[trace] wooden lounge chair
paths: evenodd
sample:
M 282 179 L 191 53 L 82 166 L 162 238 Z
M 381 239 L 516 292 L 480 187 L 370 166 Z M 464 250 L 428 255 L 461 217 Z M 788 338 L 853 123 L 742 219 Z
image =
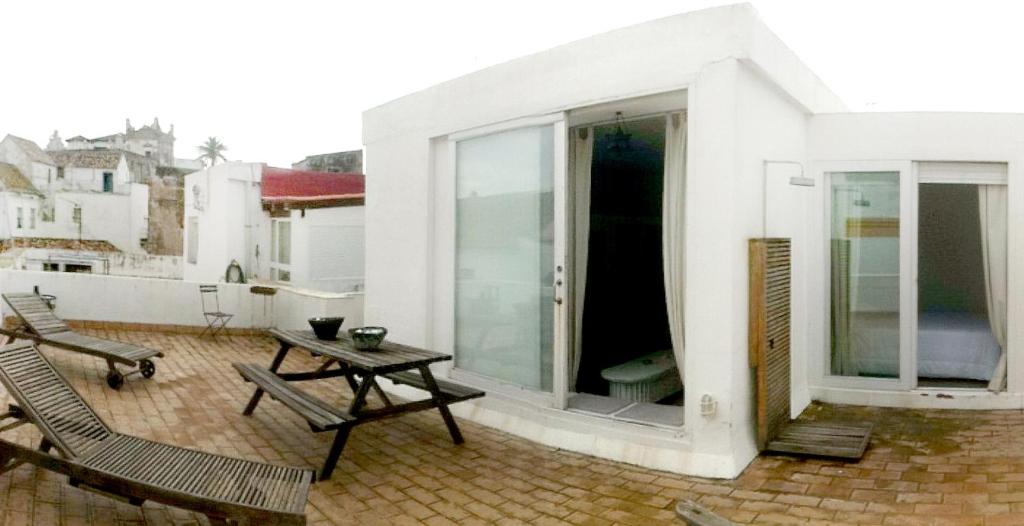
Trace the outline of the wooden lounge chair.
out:
M 11 308 L 21 321 L 21 326 L 13 330 L 0 328 L 0 334 L 9 335 L 8 344 L 15 339 L 30 339 L 40 343 L 72 351 L 84 353 L 105 359 L 108 365 L 107 384 L 115 390 L 122 386 L 127 376 L 138 373 L 147 378 L 151 378 L 155 373 L 155 365 L 151 358 L 164 356 L 162 352 L 137 345 L 84 335 L 71 330 L 67 324 L 53 313 L 40 295 L 32 293 L 12 293 L 2 295 L 3 299 Z M 118 370 L 115 364 L 122 364 L 136 368 L 126 374 Z
M 204 514 L 215 524 L 304 525 L 304 511 L 309 487 L 315 476 L 311 470 L 273 465 L 227 457 L 142 439 L 114 432 L 99 418 L 31 342 L 17 342 L 0 348 L 0 380 L 16 403 L 0 420 L 15 419 L 0 428 L 5 431 L 27 422 L 34 424 L 43 436 L 38 450 L 0 438 L 0 474 L 26 463 L 67 475 L 73 486 L 125 500 L 134 505 L 150 500 Z

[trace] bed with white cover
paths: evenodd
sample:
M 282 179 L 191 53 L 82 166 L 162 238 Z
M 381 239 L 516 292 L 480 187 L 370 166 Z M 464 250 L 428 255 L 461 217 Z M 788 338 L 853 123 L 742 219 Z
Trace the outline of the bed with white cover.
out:
M 1000 356 L 1001 349 L 992 334 L 988 321 L 985 316 L 957 312 L 919 313 L 918 324 L 918 378 L 990 380 Z M 899 319 L 896 313 L 885 314 L 854 314 L 854 336 L 851 349 L 857 371 L 862 376 L 898 377 L 898 364 Z

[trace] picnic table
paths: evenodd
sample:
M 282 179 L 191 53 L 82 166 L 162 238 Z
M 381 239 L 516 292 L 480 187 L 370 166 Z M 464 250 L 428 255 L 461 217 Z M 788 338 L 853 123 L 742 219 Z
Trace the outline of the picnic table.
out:
M 464 441 L 458 426 L 448 408 L 449 404 L 483 396 L 482 391 L 435 378 L 430 369 L 429 364 L 452 359 L 450 355 L 385 341 L 376 350 L 368 351 L 357 350 L 348 335 L 342 332 L 335 341 L 320 340 L 309 330 L 290 330 L 272 329 L 268 333 L 279 341 L 280 347 L 268 369 L 249 363 L 232 363 L 245 380 L 253 382 L 257 387 L 243 413 L 251 416 L 265 392 L 304 418 L 313 432 L 337 431 L 319 477 L 320 481 L 329 478 L 340 456 L 352 428 L 361 424 L 423 410 L 438 409 L 455 444 L 460 444 Z M 338 407 L 316 397 L 295 386 L 297 382 L 329 379 L 343 376 L 354 395 L 348 408 Z M 294 347 L 325 358 L 316 370 L 299 372 L 278 372 L 289 351 Z M 376 381 L 379 376 L 396 383 L 416 387 L 430 395 L 427 399 L 397 403 L 393 403 Z M 369 408 L 366 399 L 372 389 L 381 400 L 384 407 Z

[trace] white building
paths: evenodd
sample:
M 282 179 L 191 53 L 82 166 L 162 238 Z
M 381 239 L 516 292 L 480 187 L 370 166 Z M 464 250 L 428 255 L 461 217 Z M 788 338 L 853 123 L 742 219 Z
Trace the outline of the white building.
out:
M 53 245 L 47 241 L 31 242 L 26 239 L 105 241 L 128 254 L 145 252 L 142 244 L 148 235 L 148 180 L 156 164 L 140 155 L 116 150 L 75 151 L 69 150 L 45 152 L 32 141 L 9 135 L 0 144 L 0 161 L 11 164 L 25 179 L 4 193 L 2 217 L 6 220 L 0 227 L 0 239 L 19 238 L 28 245 L 41 249 Z
M 57 174 L 57 167 L 52 158 L 33 141 L 8 134 L 0 143 L 0 161 L 9 163 L 17 167 L 24 176 L 28 177 L 31 182 L 39 188 L 46 188 Z
M 421 91 L 364 112 L 363 133 L 368 170 L 366 213 L 366 323 L 386 326 L 395 340 L 455 354 L 447 377 L 488 390 L 488 396 L 457 409 L 465 417 L 560 448 L 667 470 L 707 476 L 734 477 L 756 456 L 753 373 L 748 358 L 748 240 L 765 237 L 786 237 L 792 241 L 791 308 L 791 416 L 798 416 L 812 401 L 912 407 L 1024 408 L 1024 296 L 1007 294 L 1023 279 L 1024 255 L 1024 114 L 852 113 L 761 21 L 749 5 L 734 5 L 676 16 L 617 30 L 505 63 Z M 609 370 L 630 365 L 652 351 L 675 363 L 684 391 L 658 405 L 616 400 Z
M 55 130 L 46 149 L 52 151 L 65 149 L 70 150 L 121 150 L 137 154 L 153 160 L 160 166 L 175 166 L 174 147 L 175 138 L 173 123 L 167 133 L 161 129 L 158 119 L 154 118 L 154 123 L 135 129 L 127 118 L 124 132 L 90 139 L 80 135 L 68 139 L 65 146 Z
M 247 279 L 270 281 L 294 287 L 333 292 L 361 291 L 363 279 L 363 175 L 312 172 L 275 168 L 259 163 L 230 162 L 187 175 L 185 179 L 185 251 L 184 278 L 191 281 L 224 282 L 228 266 L 237 261 Z
M 38 225 L 38 213 L 43 201 L 43 196 L 17 166 L 0 161 L 0 208 L 3 212 L 0 222 L 0 239 L 4 240 L 35 235 Z

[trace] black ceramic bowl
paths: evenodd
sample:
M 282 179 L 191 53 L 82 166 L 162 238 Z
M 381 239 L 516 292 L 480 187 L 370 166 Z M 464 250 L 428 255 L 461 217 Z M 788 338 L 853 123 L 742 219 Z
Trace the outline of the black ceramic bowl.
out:
M 358 328 L 349 329 L 349 333 L 353 341 L 355 348 L 359 350 L 371 350 L 375 349 L 382 343 L 387 333 L 387 329 L 383 327 L 362 327 Z
M 308 321 L 318 339 L 325 340 L 333 340 L 337 339 L 337 334 L 345 318 L 343 317 L 312 317 Z

